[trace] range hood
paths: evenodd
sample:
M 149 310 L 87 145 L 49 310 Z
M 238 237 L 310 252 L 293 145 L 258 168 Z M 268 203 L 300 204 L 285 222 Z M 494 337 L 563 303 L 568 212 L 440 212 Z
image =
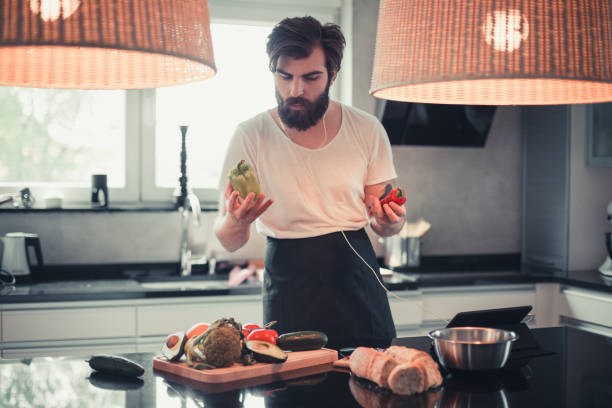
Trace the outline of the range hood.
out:
M 403 102 L 384 100 L 378 100 L 376 115 L 386 130 L 392 145 L 448 146 L 453 147 L 484 147 L 497 107 L 495 106 L 434 104 Z

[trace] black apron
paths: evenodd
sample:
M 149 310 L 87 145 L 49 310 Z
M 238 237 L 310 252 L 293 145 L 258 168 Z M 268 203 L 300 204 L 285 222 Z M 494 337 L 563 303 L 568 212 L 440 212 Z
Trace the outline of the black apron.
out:
M 327 347 L 338 348 L 361 345 L 376 340 L 389 340 L 395 337 L 396 333 L 386 292 L 377 281 L 373 273 L 353 251 L 339 232 L 309 238 L 291 239 L 267 238 L 263 299 L 264 323 L 274 320 L 278 322 L 273 328 L 282 333 L 305 330 L 318 330 L 327 334 L 329 340 Z M 381 281 L 376 255 L 365 230 L 361 229 L 357 231 L 344 231 L 353 248 L 373 267 Z

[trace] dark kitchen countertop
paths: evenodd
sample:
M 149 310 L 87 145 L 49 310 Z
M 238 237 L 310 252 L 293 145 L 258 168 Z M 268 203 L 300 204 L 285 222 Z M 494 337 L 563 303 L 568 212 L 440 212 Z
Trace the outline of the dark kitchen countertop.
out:
M 567 327 L 533 329 L 534 335 L 541 348 L 549 353 L 522 360 L 510 359 L 506 368 L 485 375 L 445 373 L 442 387 L 419 395 L 402 397 L 374 390 L 370 383 L 351 377 L 347 372 L 331 371 L 300 381 L 284 381 L 275 377 L 271 383 L 247 386 L 239 384 L 224 385 L 225 390 L 218 392 L 222 386 L 188 383 L 152 369 L 153 353 L 124 354 L 124 356 L 145 366 L 145 373 L 139 380 L 120 383 L 101 382 L 96 378 L 89 380 L 92 371 L 85 361 L 88 357 L 50 357 L 16 360 L 0 359 L 0 399 L 8 406 L 54 406 L 73 407 L 90 406 L 94 400 L 96 406 L 164 408 L 192 406 L 205 407 L 321 407 L 455 407 L 572 407 L 599 408 L 608 407 L 612 397 L 612 339 Z M 429 351 L 430 341 L 424 337 L 394 339 L 393 343 Z
M 0 287 L 0 304 L 46 302 L 160 298 L 191 296 L 256 295 L 261 294 L 261 285 L 257 282 L 230 287 L 227 283 L 228 274 L 196 274 L 186 277 L 180 277 L 172 268 L 162 267 L 130 267 L 118 272 L 114 268 L 112 273 L 101 271 L 82 273 L 76 267 L 67 267 L 67 272 L 50 275 L 55 278 L 35 279 L 21 279 L 16 285 Z M 479 271 L 416 271 L 396 272 L 390 277 L 384 276 L 385 285 L 391 290 L 413 290 L 457 286 L 478 286 L 508 284 L 531 284 L 543 282 L 555 282 L 565 285 L 612 293 L 612 278 L 608 279 L 595 270 L 564 273 L 555 273 L 532 270 L 517 271 L 507 270 Z

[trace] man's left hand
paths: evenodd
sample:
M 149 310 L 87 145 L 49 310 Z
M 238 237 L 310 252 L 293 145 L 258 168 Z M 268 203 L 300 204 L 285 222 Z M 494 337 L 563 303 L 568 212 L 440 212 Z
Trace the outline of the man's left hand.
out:
M 405 219 L 406 210 L 404 205 L 400 205 L 392 201 L 381 206 L 379 198 L 373 195 L 366 196 L 366 205 L 368 210 L 368 214 L 370 217 L 374 217 L 375 222 L 382 227 L 390 226 L 397 223 L 401 227 Z

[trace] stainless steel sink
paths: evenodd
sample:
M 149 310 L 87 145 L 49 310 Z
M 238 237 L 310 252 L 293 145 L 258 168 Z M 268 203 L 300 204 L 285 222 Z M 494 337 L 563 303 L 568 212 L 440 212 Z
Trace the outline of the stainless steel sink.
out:
M 228 289 L 229 287 L 227 281 L 221 281 L 217 280 L 213 281 L 188 281 L 172 281 L 150 282 L 144 282 L 140 283 L 141 287 L 145 289 L 158 290 L 180 290 L 184 291 L 191 290 L 203 290 Z

